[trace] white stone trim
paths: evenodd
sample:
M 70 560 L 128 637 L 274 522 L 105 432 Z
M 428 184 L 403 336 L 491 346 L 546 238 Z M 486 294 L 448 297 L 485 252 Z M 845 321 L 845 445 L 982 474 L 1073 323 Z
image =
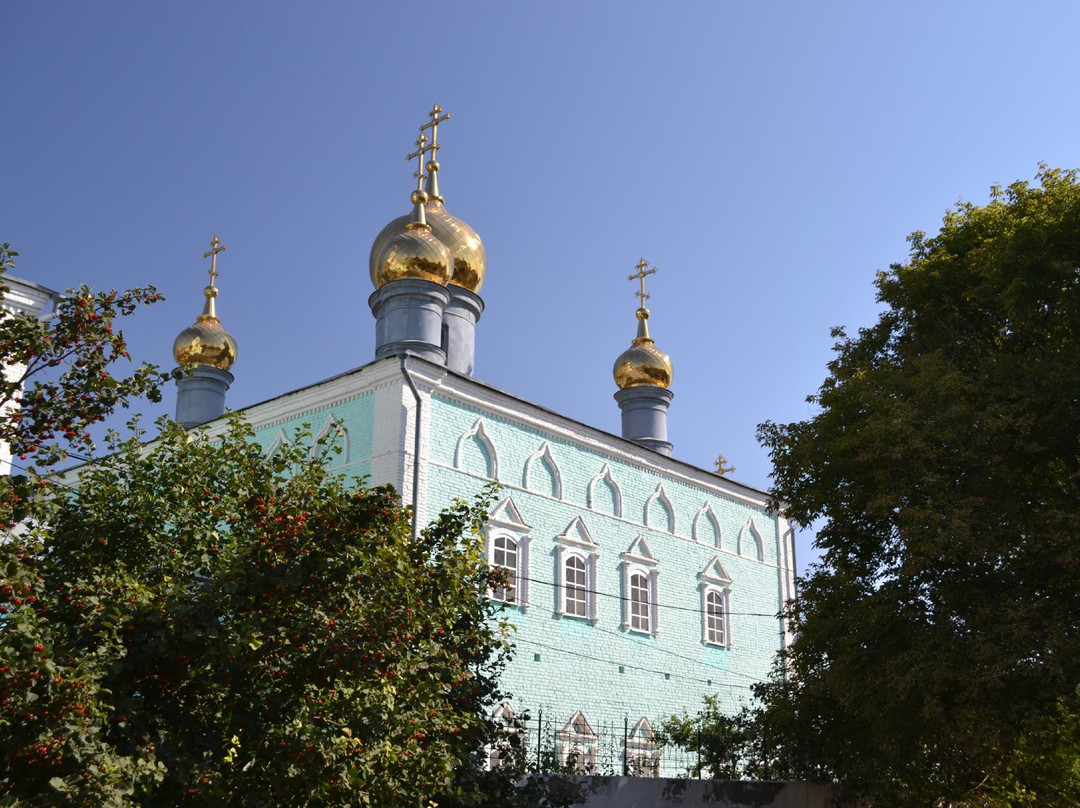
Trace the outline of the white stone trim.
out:
M 750 517 L 738 535 L 738 541 L 737 552 L 740 556 L 752 558 L 760 562 L 764 560 L 763 545 L 763 541 L 760 533 L 757 528 L 753 517 Z M 744 546 L 747 542 L 747 539 L 752 540 L 754 544 L 754 555 L 748 555 Z
M 614 516 L 622 518 L 622 496 L 621 489 L 615 480 L 609 464 L 605 463 L 601 471 L 588 483 L 586 507 L 590 510 L 597 511 L 595 500 L 595 488 L 598 483 L 603 482 L 607 484 L 612 492 L 613 500 Z
M 553 492 L 539 492 L 549 494 L 560 501 L 563 497 L 563 488 L 561 472 L 551 453 L 549 444 L 546 440 L 539 449 L 525 461 L 522 480 L 522 487 L 529 490 L 535 490 L 530 487 L 529 478 L 534 463 L 539 462 L 546 465 L 553 477 Z
M 643 519 L 643 524 L 647 527 L 654 527 L 650 521 L 650 510 L 654 503 L 659 502 L 665 507 L 668 517 L 665 531 L 674 535 L 676 531 L 676 524 L 675 509 L 667 494 L 661 481 L 653 493 L 647 499 L 644 506 Z
M 722 531 L 718 519 L 709 502 L 706 502 L 698 511 L 693 519 L 692 528 L 692 537 L 695 542 L 720 549 L 723 545 L 722 536 Z M 712 525 L 715 532 L 715 540 L 711 542 L 704 541 L 701 533 L 700 526 L 703 520 Z
M 454 465 L 456 469 L 462 470 L 462 454 L 467 441 L 474 438 L 486 449 L 488 457 L 487 467 L 485 476 L 493 480 L 498 480 L 498 457 L 496 449 L 485 428 L 484 420 L 481 416 L 475 423 L 471 429 L 462 434 L 457 443 L 454 458 Z

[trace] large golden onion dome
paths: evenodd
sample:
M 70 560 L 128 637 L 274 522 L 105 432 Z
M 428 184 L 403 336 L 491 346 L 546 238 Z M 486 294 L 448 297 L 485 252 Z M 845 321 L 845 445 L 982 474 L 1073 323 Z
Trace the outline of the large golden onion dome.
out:
M 464 221 L 452 215 L 446 210 L 443 198 L 439 195 L 436 175 L 440 165 L 434 160 L 427 163 L 427 199 L 424 204 L 424 217 L 434 237 L 449 249 L 452 261 L 452 272 L 449 283 L 477 294 L 484 283 L 486 271 L 486 252 L 481 240 L 475 231 Z M 381 284 L 378 279 L 376 256 L 385 254 L 390 242 L 400 236 L 415 218 L 411 213 L 396 218 L 386 225 L 375 238 L 372 246 L 370 267 L 372 283 L 378 288 Z
M 453 260 L 449 248 L 440 240 L 434 236 L 424 214 L 428 194 L 417 189 L 412 195 L 414 210 L 412 215 L 395 219 L 380 232 L 372 246 L 369 261 L 371 279 L 375 287 L 379 288 L 387 282 L 407 278 L 411 278 L 431 281 L 445 286 L 450 280 L 453 269 Z
M 219 290 L 212 284 L 204 289 L 206 300 L 203 312 L 194 323 L 179 334 L 175 339 L 173 349 L 176 361 L 179 366 L 196 365 L 204 365 L 227 371 L 231 368 L 237 358 L 237 342 L 222 326 L 216 314 L 215 302 Z
M 650 313 L 647 308 L 642 307 L 635 312 L 639 322 L 637 336 L 633 341 L 631 347 L 620 355 L 614 364 L 613 373 L 615 381 L 620 389 L 643 386 L 668 388 L 673 378 L 673 366 L 669 356 L 658 349 L 649 334 L 647 323 Z

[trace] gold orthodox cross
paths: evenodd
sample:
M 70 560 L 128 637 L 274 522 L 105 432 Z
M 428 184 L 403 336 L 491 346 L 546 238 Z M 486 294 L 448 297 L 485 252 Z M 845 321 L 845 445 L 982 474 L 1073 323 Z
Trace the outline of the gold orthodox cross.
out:
M 432 129 L 431 143 L 432 159 L 435 159 L 435 153 L 439 147 L 437 143 L 437 129 L 439 124 L 450 119 L 452 114 L 448 113 L 439 117 L 444 110 L 436 103 L 428 114 L 431 120 L 419 128 L 422 133 L 427 129 Z
M 422 133 L 415 142 L 417 150 L 406 157 L 407 161 L 418 157 L 418 169 L 413 175 L 418 181 L 417 189 L 420 189 L 426 176 L 423 170 L 424 166 L 424 157 L 429 147 L 427 145 L 428 139 L 426 135 Z
M 213 287 L 216 279 L 219 275 L 216 270 L 216 262 L 217 254 L 226 250 L 228 246 L 222 243 L 218 235 L 215 234 L 210 244 L 212 249 L 204 254 L 202 257 L 211 259 L 211 266 L 208 272 L 210 276 L 210 286 Z
M 647 270 L 648 263 L 646 259 L 641 258 L 635 268 L 639 271 L 635 274 L 628 276 L 628 280 L 632 281 L 635 280 L 640 280 L 640 291 L 634 293 L 639 297 L 641 302 L 641 307 L 644 308 L 646 300 L 650 297 L 645 291 L 645 277 L 658 271 L 656 267 Z

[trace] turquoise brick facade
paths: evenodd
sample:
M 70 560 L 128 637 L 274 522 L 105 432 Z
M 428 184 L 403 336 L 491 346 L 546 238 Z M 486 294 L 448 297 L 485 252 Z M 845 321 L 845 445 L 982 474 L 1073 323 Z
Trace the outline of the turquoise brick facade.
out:
M 557 731 L 579 712 L 591 729 L 621 732 L 645 718 L 654 725 L 666 715 L 699 709 L 704 694 L 716 694 L 733 709 L 750 698 L 750 685 L 764 678 L 784 640 L 776 615 L 793 586 L 789 527 L 765 509 L 764 494 L 559 416 L 418 359 L 400 363 L 398 357 L 377 361 L 310 392 L 302 390 L 247 411 L 267 452 L 304 422 L 317 434 L 336 418 L 349 430 L 340 469 L 399 486 L 405 503 L 416 501 L 422 519 L 428 519 L 457 498 L 471 498 L 493 479 L 503 487 L 487 533 L 513 540 L 528 562 L 521 564 L 517 603 L 505 605 L 501 612 L 515 627 L 516 654 L 503 679 L 514 713 L 531 715 Z M 564 558 L 576 552 L 587 564 L 590 591 L 586 616 L 563 614 Z M 649 632 L 628 629 L 628 564 L 655 582 Z M 703 586 L 725 592 L 729 612 L 723 644 L 704 643 Z M 419 428 L 420 472 L 414 479 L 411 468 Z
M 750 697 L 749 685 L 764 678 L 783 643 L 776 614 L 781 607 L 781 525 L 763 508 L 659 472 L 647 464 L 629 462 L 599 448 L 585 448 L 539 430 L 436 395 L 433 399 L 427 495 L 432 508 L 443 507 L 455 497 L 475 493 L 495 474 L 528 530 L 527 605 L 507 605 L 502 612 L 516 627 L 517 652 L 504 680 L 516 711 L 541 712 L 560 726 L 579 710 L 593 727 L 632 725 L 643 717 L 654 723 L 669 714 L 700 709 L 703 694 L 716 694 L 733 709 Z M 558 615 L 560 576 L 557 538 L 579 517 L 596 545 L 596 620 Z M 623 628 L 625 589 L 622 555 L 643 535 L 656 562 L 658 631 L 652 635 Z M 730 580 L 730 648 L 703 643 L 701 580 L 698 575 L 717 557 Z M 606 479 L 613 480 L 620 495 L 614 497 Z

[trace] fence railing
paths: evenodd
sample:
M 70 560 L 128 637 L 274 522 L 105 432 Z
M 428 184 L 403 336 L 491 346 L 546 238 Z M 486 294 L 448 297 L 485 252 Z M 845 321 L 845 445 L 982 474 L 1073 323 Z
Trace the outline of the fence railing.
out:
M 557 716 L 551 711 L 539 708 L 526 713 L 506 718 L 507 731 L 516 734 L 529 770 L 543 773 L 572 772 L 606 775 L 625 775 L 647 777 L 695 777 L 699 754 L 678 747 L 658 745 L 652 727 L 640 717 L 625 716 L 586 720 L 580 713 L 567 720 L 565 714 Z

